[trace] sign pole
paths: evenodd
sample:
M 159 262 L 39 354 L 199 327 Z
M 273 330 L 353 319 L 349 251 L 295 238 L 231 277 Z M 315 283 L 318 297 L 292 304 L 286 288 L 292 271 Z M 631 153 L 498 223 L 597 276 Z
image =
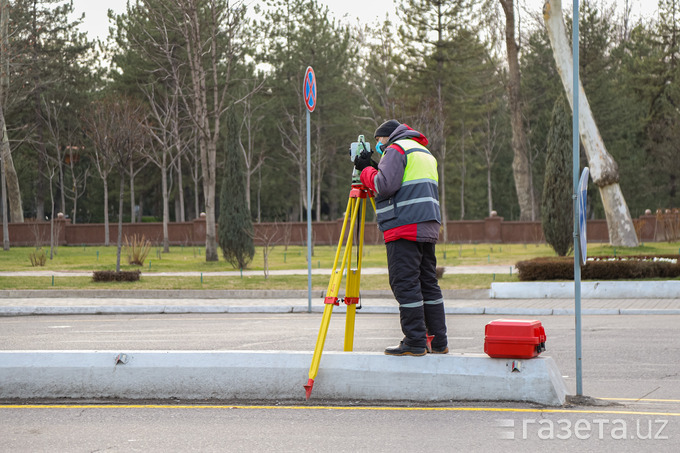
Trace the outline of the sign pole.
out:
M 575 325 L 576 391 L 577 396 L 582 396 L 582 354 L 581 333 L 582 329 L 581 308 L 581 268 L 579 224 L 579 213 L 580 207 L 578 200 L 580 165 L 579 107 L 579 95 L 580 91 L 579 76 L 580 69 L 579 56 L 579 0 L 573 0 L 572 44 L 573 48 L 573 162 L 573 190 L 574 222 L 574 283 L 575 305 Z
M 311 139 L 310 112 L 309 109 L 306 113 L 306 120 L 307 160 L 307 251 L 308 273 L 308 313 L 311 313 L 312 285 L 312 277 L 311 273 L 312 265 L 311 257 L 312 237 L 311 206 Z
M 311 208 L 311 127 L 310 123 L 311 119 L 311 113 L 315 109 L 317 97 L 316 81 L 314 71 L 310 65 L 306 71 L 303 84 L 303 89 L 305 105 L 307 110 L 306 117 L 306 144 L 307 174 L 307 252 L 308 274 L 308 313 L 312 312 L 312 263 L 311 259 L 312 247 L 312 231 Z

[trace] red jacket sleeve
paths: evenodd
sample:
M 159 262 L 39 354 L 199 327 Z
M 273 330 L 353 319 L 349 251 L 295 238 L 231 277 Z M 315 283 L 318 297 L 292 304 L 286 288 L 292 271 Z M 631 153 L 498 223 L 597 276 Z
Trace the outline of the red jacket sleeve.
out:
M 375 183 L 375 177 L 379 171 L 371 166 L 369 166 L 362 171 L 360 175 L 360 179 L 363 185 L 375 193 L 376 192 Z

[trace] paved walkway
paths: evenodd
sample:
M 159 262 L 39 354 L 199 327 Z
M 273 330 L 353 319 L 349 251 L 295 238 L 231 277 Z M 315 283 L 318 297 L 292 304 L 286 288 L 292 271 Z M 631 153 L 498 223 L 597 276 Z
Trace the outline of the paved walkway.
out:
M 504 274 L 517 273 L 517 269 L 513 266 L 509 265 L 480 265 L 478 266 L 449 266 L 445 267 L 445 274 Z M 194 272 L 148 272 L 141 268 L 142 275 L 166 277 L 186 276 L 190 277 L 209 276 L 259 276 L 263 275 L 263 270 L 250 270 L 238 271 Z M 29 270 L 31 271 L 0 272 L 0 277 L 48 277 L 52 276 L 59 277 L 74 277 L 91 276 L 93 271 L 61 271 Z M 291 269 L 289 270 L 270 270 L 269 275 L 307 275 L 308 269 Z M 369 275 L 376 275 L 387 274 L 387 268 L 362 268 L 362 274 Z M 331 275 L 331 269 L 327 268 L 317 269 L 312 269 L 312 275 Z

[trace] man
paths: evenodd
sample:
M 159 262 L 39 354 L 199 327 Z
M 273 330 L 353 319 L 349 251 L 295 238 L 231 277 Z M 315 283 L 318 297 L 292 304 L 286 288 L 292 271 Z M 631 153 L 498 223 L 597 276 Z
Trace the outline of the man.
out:
M 438 239 L 441 219 L 438 197 L 438 177 L 436 160 L 427 149 L 428 140 L 423 134 L 395 120 L 389 120 L 378 127 L 374 135 L 377 141 L 376 150 L 383 155 L 376 169 L 369 154 L 364 152 L 355 159 L 355 167 L 361 172 L 360 177 L 362 183 L 375 193 L 378 226 L 383 233 L 386 245 L 390 286 L 399 305 L 401 328 L 405 337 L 398 346 L 387 348 L 384 354 L 423 356 L 428 352 L 444 354 L 449 353 L 443 299 L 436 275 L 435 245 Z M 426 337 L 428 333 L 434 336 L 429 350 Z

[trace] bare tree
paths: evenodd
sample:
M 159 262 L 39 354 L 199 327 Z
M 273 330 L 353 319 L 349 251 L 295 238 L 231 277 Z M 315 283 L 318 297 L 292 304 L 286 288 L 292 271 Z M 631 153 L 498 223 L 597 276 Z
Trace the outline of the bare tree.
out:
M 169 217 L 169 201 L 170 191 L 168 181 L 169 172 L 181 159 L 184 150 L 180 148 L 182 142 L 178 143 L 179 136 L 178 129 L 179 118 L 177 114 L 177 105 L 180 101 L 177 92 L 173 93 L 166 90 L 159 92 L 151 84 L 145 91 L 150 106 L 149 119 L 146 123 L 147 130 L 153 139 L 153 143 L 144 151 L 144 155 L 147 159 L 158 167 L 161 172 L 161 187 L 163 202 L 163 253 L 169 253 L 169 235 L 168 231 Z
M 148 160 L 131 159 L 129 165 L 126 171 L 129 176 L 130 182 L 130 202 L 131 204 L 130 209 L 131 219 L 131 223 L 136 223 L 136 214 L 135 209 L 136 205 L 135 190 L 135 177 L 145 168 L 148 163 Z M 146 147 L 141 148 L 146 150 Z
M 197 130 L 205 202 L 206 222 L 206 261 L 218 261 L 216 233 L 215 202 L 216 196 L 217 145 L 220 138 L 221 122 L 229 106 L 239 101 L 229 96 L 233 83 L 234 68 L 243 52 L 241 39 L 244 34 L 245 5 L 241 2 L 231 4 L 225 0 L 171 0 L 155 4 L 153 8 L 162 8 L 163 13 L 184 39 L 189 72 L 190 86 L 188 92 L 187 107 L 194 125 Z M 144 0 L 145 4 L 153 3 L 148 0 Z
M 80 161 L 80 156 L 82 152 L 82 147 L 78 147 L 73 145 L 69 145 L 66 151 L 67 153 L 67 162 L 69 166 L 72 185 L 70 189 L 66 187 L 67 197 L 71 200 L 73 208 L 72 211 L 72 223 L 77 224 L 77 211 L 78 199 L 86 192 L 87 182 L 90 172 L 90 168 L 89 164 L 83 167 L 81 166 L 77 167 L 77 165 Z
M 109 97 L 95 103 L 86 117 L 86 133 L 94 145 L 98 170 L 104 182 L 110 171 L 117 169 L 120 179 L 119 194 L 117 253 L 116 271 L 120 272 L 120 258 L 122 243 L 122 224 L 125 174 L 130 162 L 140 153 L 145 141 L 144 126 L 144 117 L 141 105 L 130 99 Z M 107 210 L 109 204 L 105 203 Z M 106 188 L 105 194 L 109 193 Z M 108 233 L 108 223 L 106 227 Z
M 2 184 L 7 198 L 2 198 L 9 201 L 10 218 L 14 222 L 24 222 L 22 203 L 19 182 L 12 158 L 11 152 L 4 114 L 4 108 L 9 87 L 9 65 L 10 61 L 9 50 L 9 33 L 8 28 L 10 9 L 9 0 L 0 0 L 0 117 L 0 134 L 2 134 L 0 145 L 0 157 L 2 160 L 4 180 Z M 6 220 L 6 215 L 2 217 Z M 8 234 L 4 236 L 8 239 Z
M 520 220 L 536 220 L 538 209 L 531 180 L 531 170 L 528 157 L 526 134 L 524 128 L 522 110 L 522 100 L 520 88 L 519 45 L 515 38 L 515 9 L 514 0 L 499 0 L 506 17 L 505 36 L 509 74 L 507 87 L 511 114 L 512 138 L 512 145 L 514 156 L 512 165 L 515 184 L 520 210 Z
M 263 269 L 265 281 L 269 276 L 269 256 L 271 252 L 281 240 L 282 236 L 281 226 L 278 222 L 274 222 L 271 226 L 255 230 L 253 234 L 253 240 L 261 243 L 263 248 L 263 258 L 264 262 Z M 284 229 L 287 224 L 289 223 L 284 223 Z
M 88 114 L 82 118 L 86 128 L 86 133 L 93 145 L 94 163 L 97 171 L 102 181 L 104 194 L 103 199 L 105 246 L 110 246 L 109 215 L 109 211 L 108 200 L 109 196 L 108 179 L 115 166 L 115 162 L 113 153 L 110 149 L 110 143 L 104 129 L 109 129 L 108 116 L 104 106 L 98 104 L 94 104 Z
M 264 115 L 261 111 L 266 107 L 269 102 L 268 101 L 255 105 L 253 96 L 249 96 L 242 102 L 243 113 L 238 143 L 244 157 L 246 173 L 246 197 L 248 209 L 252 213 L 251 200 L 251 183 L 252 175 L 259 170 L 265 160 L 264 148 L 256 148 L 256 137 L 262 129 L 262 122 Z M 262 83 L 255 80 L 243 83 L 246 84 L 246 91 L 253 93 L 261 88 Z M 245 144 L 242 137 L 245 136 Z
M 284 112 L 284 122 L 278 123 L 278 128 L 281 135 L 281 144 L 286 156 L 293 164 L 297 170 L 298 198 L 299 222 L 304 221 L 304 212 L 307 206 L 306 193 L 306 152 L 305 148 L 306 138 L 304 126 L 304 120 L 305 116 L 301 110 L 297 114 L 293 114 L 287 111 Z
M 487 184 L 488 206 L 487 215 L 491 215 L 493 208 L 492 183 L 492 168 L 498 156 L 500 149 L 497 145 L 498 137 L 499 139 L 498 123 L 492 110 L 487 109 L 484 115 L 482 123 L 480 127 L 475 129 L 474 133 L 481 138 L 482 142 L 478 146 L 472 139 L 472 146 L 476 153 L 483 159 L 487 172 Z
M 54 222 L 55 218 L 54 179 L 58 176 L 58 182 L 61 186 L 62 196 L 62 210 L 64 205 L 63 190 L 63 171 L 62 138 L 61 136 L 62 130 L 58 121 L 63 104 L 58 102 L 47 102 L 42 98 L 43 106 L 43 112 L 39 114 L 41 119 L 46 127 L 48 136 L 38 149 L 42 154 L 41 159 L 44 165 L 41 167 L 49 185 L 50 203 L 50 260 L 53 260 L 55 245 L 55 226 Z

